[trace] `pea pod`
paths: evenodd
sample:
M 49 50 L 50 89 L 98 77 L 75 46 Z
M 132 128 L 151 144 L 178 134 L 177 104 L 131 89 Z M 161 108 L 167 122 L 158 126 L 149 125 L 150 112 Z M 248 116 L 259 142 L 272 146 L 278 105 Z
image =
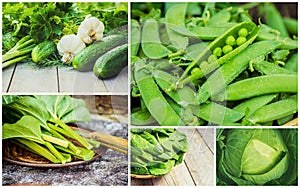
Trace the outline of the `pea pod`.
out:
M 131 56 L 133 56 L 137 55 L 139 49 L 141 37 L 141 28 L 137 20 L 132 19 L 131 22 L 131 43 L 130 48 Z
M 242 52 L 233 58 L 228 62 L 222 66 L 209 77 L 206 81 L 200 88 L 198 92 L 198 98 L 200 103 L 204 103 L 206 101 L 212 96 L 220 92 L 230 83 L 242 72 L 248 67 L 249 61 L 258 57 L 262 55 L 266 55 L 273 51 L 281 45 L 281 43 L 274 41 L 260 41 L 253 44 L 249 46 Z
M 141 39 L 141 43 L 142 49 L 145 55 L 150 58 L 153 59 L 159 59 L 168 56 L 168 55 L 171 51 L 162 44 L 160 39 L 159 32 L 159 22 L 154 19 L 150 18 L 145 21 L 143 25 Z
M 283 19 L 285 26 L 289 33 L 294 35 L 298 35 L 298 20 L 296 19 L 291 18 L 287 17 L 284 17 Z
M 265 75 L 276 74 L 295 74 L 297 73 L 288 70 L 288 69 L 281 67 L 278 65 L 274 63 L 272 63 L 265 61 L 258 61 L 254 63 L 253 64 L 254 68 L 261 73 Z
M 166 22 L 166 28 L 168 35 L 170 41 L 173 46 L 174 47 L 179 50 L 180 49 L 185 49 L 188 44 L 188 39 L 172 30 L 172 27 L 185 27 L 185 18 L 187 6 L 187 3 L 183 3 L 185 4 L 178 4 L 173 6 L 168 9 L 165 16 Z
M 226 88 L 225 97 L 222 95 L 217 96 L 215 99 L 228 100 L 228 101 L 239 100 L 267 94 L 276 93 L 297 93 L 298 89 L 298 76 L 296 75 L 286 74 L 288 75 L 282 74 L 275 74 L 273 75 L 267 75 L 256 77 L 251 78 L 239 81 L 227 86 Z
M 209 102 L 211 103 L 203 104 L 199 107 L 191 107 L 193 108 L 193 112 L 199 117 L 211 123 L 219 125 L 239 125 L 238 123 L 234 123 L 241 119 L 244 115 L 243 113 L 239 112 L 236 111 L 214 102 Z
M 298 53 L 293 54 L 290 58 L 289 58 L 285 64 L 285 65 L 284 67 L 288 70 L 295 72 L 298 72 Z
M 146 69 L 146 65 L 145 60 L 141 59 L 135 63 L 135 65 L 134 76 L 138 87 L 142 98 L 147 108 L 152 116 L 157 120 L 160 125 L 166 126 L 175 126 L 184 125 L 184 124 L 181 119 L 168 103 L 160 91 L 149 71 Z
M 155 123 L 156 121 L 151 115 L 147 109 L 146 108 L 141 110 L 140 110 L 131 114 L 131 124 L 134 125 L 149 125 Z
M 267 24 L 268 25 L 274 29 L 278 30 L 279 31 L 281 36 L 285 37 L 289 37 L 289 34 L 286 28 L 282 17 L 280 13 L 277 9 L 274 4 L 270 3 L 265 3 L 264 7 L 265 19 L 265 20 Z
M 184 88 L 179 88 L 176 90 L 169 90 L 169 89 L 173 83 L 177 81 L 178 78 L 166 72 L 159 70 L 154 70 L 153 74 L 153 78 L 154 76 L 156 82 L 163 91 L 170 97 L 180 105 L 184 107 L 185 107 L 191 104 L 194 105 L 196 105 L 200 103 L 195 99 L 196 95 L 196 92 L 191 88 L 187 86 L 182 87 Z
M 187 29 L 188 28 L 176 27 L 172 27 L 172 30 L 184 36 L 194 38 L 198 38 L 204 40 L 213 40 L 220 36 L 224 34 L 227 30 L 236 25 L 236 23 L 227 23 L 225 24 L 218 25 L 216 26 L 198 26 Z
M 231 18 L 231 13 L 226 9 L 224 9 L 220 11 L 212 16 L 208 22 L 208 25 L 214 25 L 219 26 L 217 25 L 223 24 L 229 22 Z
M 264 106 L 255 111 L 255 112 L 248 117 L 248 121 L 254 124 L 258 123 L 262 123 L 275 120 L 297 112 L 298 108 L 298 106 L 297 95 L 294 95 L 287 98 Z
M 274 99 L 278 97 L 278 94 L 272 94 L 268 95 L 264 95 L 256 97 L 251 98 L 245 101 L 244 101 L 233 108 L 233 110 L 234 110 L 238 112 L 244 113 L 245 115 L 249 115 L 251 114 L 259 108 L 269 103 L 274 100 Z
M 205 50 L 193 61 L 191 63 L 186 69 L 182 75 L 180 79 L 180 81 L 184 79 L 187 75 L 195 66 L 201 64 L 199 63 L 205 60 L 206 60 L 213 50 L 214 51 L 216 48 L 220 48 L 226 45 L 226 40 L 228 36 L 234 36 L 237 38 L 238 35 L 238 31 L 243 28 L 246 28 L 249 32 L 250 33 L 247 37 L 247 41 L 230 52 L 220 57 L 214 62 L 202 67 L 201 71 L 196 74 L 193 78 L 194 79 L 198 79 L 203 77 L 209 73 L 213 71 L 236 55 L 243 51 L 246 47 L 254 41 L 257 36 L 259 32 L 259 28 L 252 22 L 243 22 L 234 26 L 221 36 L 217 38 L 212 42 L 209 44 L 207 49 Z M 188 78 L 182 83 L 186 83 L 189 82 L 190 78 Z

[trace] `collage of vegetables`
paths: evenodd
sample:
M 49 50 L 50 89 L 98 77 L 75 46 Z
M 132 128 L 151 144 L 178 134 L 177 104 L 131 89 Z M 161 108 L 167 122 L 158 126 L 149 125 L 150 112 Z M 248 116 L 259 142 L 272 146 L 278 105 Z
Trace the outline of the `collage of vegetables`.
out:
M 235 1 L 154 1 L 46 1 L 1 1 L 2 17 L 1 21 L 2 31 L 2 117 L 2 142 L 1 146 L 2 186 L 122 186 L 126 187 L 153 186 L 202 186 L 209 187 L 232 186 L 287 186 L 298 187 L 298 1 L 279 2 Z

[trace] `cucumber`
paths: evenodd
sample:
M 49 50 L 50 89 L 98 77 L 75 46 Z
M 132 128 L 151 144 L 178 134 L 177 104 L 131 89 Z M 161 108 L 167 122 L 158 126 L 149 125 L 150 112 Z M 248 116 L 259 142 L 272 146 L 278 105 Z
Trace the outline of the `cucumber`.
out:
M 56 51 L 56 46 L 54 42 L 52 41 L 45 41 L 41 43 L 34 47 L 31 53 L 32 60 L 36 63 L 46 58 L 50 55 Z
M 94 73 L 98 78 L 103 79 L 109 78 L 115 76 L 121 72 L 121 70 L 125 68 L 128 64 L 128 44 L 124 44 L 122 45 L 117 47 L 109 51 L 105 54 L 99 57 L 95 63 L 93 70 Z
M 100 41 L 95 42 L 84 49 L 76 55 L 75 56 L 72 61 L 72 65 L 76 70 L 81 71 L 89 71 L 93 70 L 93 67 L 97 59 L 108 51 L 116 47 L 125 43 L 127 43 L 127 37 L 123 35 L 119 34 L 121 35 L 110 35 L 105 37 Z

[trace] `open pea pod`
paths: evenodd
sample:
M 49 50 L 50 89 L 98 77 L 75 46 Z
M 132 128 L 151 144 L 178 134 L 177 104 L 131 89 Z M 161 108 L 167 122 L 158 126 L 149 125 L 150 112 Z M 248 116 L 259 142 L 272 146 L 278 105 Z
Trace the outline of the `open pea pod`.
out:
M 187 77 L 187 79 L 195 80 L 203 77 L 207 74 L 213 71 L 226 62 L 238 54 L 254 41 L 258 34 L 260 29 L 252 22 L 242 22 L 227 30 L 224 34 L 220 36 L 210 43 L 206 49 L 194 60 L 192 62 L 186 69 L 179 80 L 183 80 L 190 72 L 194 68 L 199 66 L 203 61 L 207 61 L 208 57 L 212 54 L 218 54 L 216 60 L 205 65 L 194 74 L 192 79 Z M 222 52 L 218 53 L 216 49 L 223 49 L 227 44 L 228 37 L 232 36 L 235 39 L 239 38 L 239 31 L 242 29 L 246 29 L 249 34 L 244 35 L 246 40 L 241 44 L 237 45 L 229 53 L 227 49 L 223 56 Z M 187 80 L 182 83 L 189 82 Z

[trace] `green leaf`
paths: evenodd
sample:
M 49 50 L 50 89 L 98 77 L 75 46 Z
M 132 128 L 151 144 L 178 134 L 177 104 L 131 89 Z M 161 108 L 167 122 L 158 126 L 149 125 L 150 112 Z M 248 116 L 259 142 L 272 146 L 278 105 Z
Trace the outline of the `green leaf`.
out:
M 47 130 L 49 130 L 49 128 L 47 125 L 47 121 L 50 117 L 50 116 L 43 102 L 37 99 L 30 96 L 26 96 L 18 99 L 11 103 L 4 105 L 3 106 L 3 122 L 6 123 L 14 123 L 20 119 L 25 115 L 29 115 L 34 117 L 38 120 L 40 121 L 40 125 Z
M 35 118 L 31 116 L 23 116 L 20 120 L 13 124 L 9 124 L 7 123 L 2 126 L 2 139 L 21 138 L 22 138 L 28 139 L 42 144 L 45 142 L 44 141 L 41 136 L 41 129 L 40 122 Z

